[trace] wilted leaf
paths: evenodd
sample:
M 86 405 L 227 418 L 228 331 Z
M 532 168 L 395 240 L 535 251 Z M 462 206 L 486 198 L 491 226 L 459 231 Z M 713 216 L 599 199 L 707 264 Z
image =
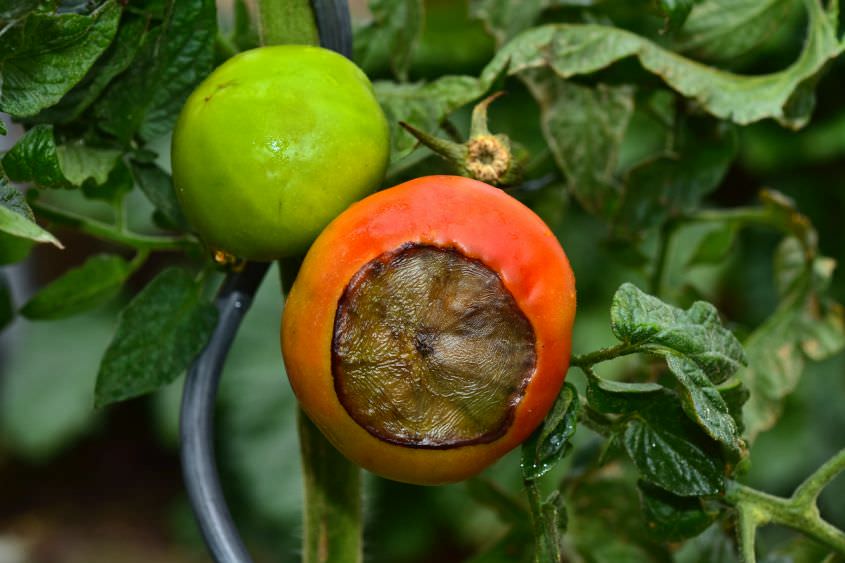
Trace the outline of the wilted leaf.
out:
M 629 86 L 609 86 L 601 84 L 591 88 L 563 80 L 548 72 L 527 72 L 522 75 L 541 107 L 543 132 L 557 164 L 566 177 L 568 188 L 587 210 L 603 216 L 611 216 L 618 205 L 622 190 L 622 184 L 616 175 L 619 149 L 633 111 L 633 89 Z
M 201 289 L 186 271 L 175 267 L 163 271 L 140 292 L 120 314 L 114 338 L 106 351 L 101 363 L 96 386 L 95 403 L 98 407 L 153 391 L 174 380 L 186 370 L 192 360 L 205 346 L 214 328 L 217 318 L 217 309 L 201 297 Z
M 120 289 L 130 273 L 129 263 L 120 256 L 110 255 L 99 255 L 88 259 L 82 266 L 70 270 L 42 289 L 22 307 L 21 314 L 30 319 L 57 319 L 73 315 L 91 308 L 104 302 L 114 296 Z
M 744 76 L 706 66 L 667 50 L 644 38 L 626 30 L 602 25 L 550 24 L 523 32 L 502 48 L 484 70 L 481 77 L 483 83 L 488 84 L 506 69 L 508 74 L 515 75 L 532 68 L 549 67 L 563 78 L 593 73 L 627 57 L 636 57 L 644 69 L 660 77 L 672 88 L 685 96 L 693 99 L 706 111 L 717 117 L 745 124 L 771 117 L 794 129 L 803 126 L 808 119 L 811 106 L 802 103 L 796 108 L 792 99 L 805 83 L 817 75 L 826 64 L 845 49 L 837 36 L 837 10 L 826 11 L 819 0 L 807 0 L 809 21 L 808 38 L 799 59 L 783 71 L 765 75 Z
M 76 84 L 82 79 L 97 59 L 110 44 L 116 32 L 121 11 L 117 3 L 112 0 L 106 0 L 89 15 L 69 13 L 53 14 L 42 12 L 32 13 L 21 23 L 12 27 L 0 35 L 0 72 L 3 78 L 0 94 L 0 110 L 16 116 L 30 116 L 56 103 Z

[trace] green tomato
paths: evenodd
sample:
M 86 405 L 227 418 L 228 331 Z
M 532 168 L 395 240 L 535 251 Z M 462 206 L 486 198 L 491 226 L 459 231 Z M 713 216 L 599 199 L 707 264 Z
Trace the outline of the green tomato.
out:
M 172 163 L 175 191 L 189 223 L 211 249 L 249 260 L 270 260 L 303 253 L 326 225 L 353 202 L 376 190 L 382 180 L 389 159 L 389 133 L 387 121 L 374 95 L 371 83 L 359 68 L 339 54 L 318 47 L 287 45 L 262 47 L 236 55 L 214 71 L 189 97 L 175 127 L 172 148 Z

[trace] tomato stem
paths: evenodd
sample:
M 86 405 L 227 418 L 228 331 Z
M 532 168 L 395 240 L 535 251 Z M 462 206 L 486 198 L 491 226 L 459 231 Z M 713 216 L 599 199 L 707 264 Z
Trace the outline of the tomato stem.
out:
M 597 363 L 610 360 L 619 357 L 636 353 L 640 350 L 639 346 L 624 342 L 592 352 L 580 355 L 573 355 L 570 360 L 570 365 L 576 367 L 582 368 L 589 367 Z
M 310 0 L 290 0 L 282 2 L 278 0 L 258 0 L 258 27 L 261 45 L 298 44 L 315 45 L 319 44 L 319 37 L 317 27 Z
M 129 232 L 117 224 L 110 224 L 60 209 L 30 198 L 29 204 L 39 217 L 63 225 L 72 227 L 83 233 L 105 241 L 112 242 L 135 248 L 136 250 L 159 251 L 171 251 L 186 250 L 197 247 L 198 242 L 192 235 L 172 236 L 161 236 L 145 235 Z
M 790 498 L 778 497 L 732 481 L 728 483 L 724 499 L 738 510 L 738 539 L 744 563 L 755 563 L 755 532 L 759 526 L 771 523 L 784 525 L 801 532 L 819 542 L 840 553 L 845 555 L 845 533 L 821 518 L 817 504 L 817 499 L 823 488 L 839 474 L 845 471 L 845 450 L 841 450 L 801 484 Z

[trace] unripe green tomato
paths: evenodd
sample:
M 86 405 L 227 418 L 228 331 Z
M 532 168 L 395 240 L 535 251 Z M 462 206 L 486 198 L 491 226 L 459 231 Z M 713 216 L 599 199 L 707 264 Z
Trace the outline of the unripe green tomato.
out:
M 389 133 L 387 121 L 373 93 L 372 84 L 358 67 L 339 54 L 318 47 L 287 45 L 262 47 L 234 56 L 209 75 L 189 97 L 176 124 L 172 146 L 172 167 L 176 193 L 189 223 L 211 249 L 249 260 L 270 260 L 303 253 L 326 224 L 353 202 L 374 191 L 381 182 L 389 159 Z

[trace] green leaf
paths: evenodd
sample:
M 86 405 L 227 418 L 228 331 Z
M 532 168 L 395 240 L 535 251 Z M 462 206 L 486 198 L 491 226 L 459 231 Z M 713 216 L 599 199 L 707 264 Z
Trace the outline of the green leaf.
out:
M 690 13 L 694 6 L 703 0 L 659 0 L 658 4 L 666 19 L 666 27 L 668 31 L 674 32 L 681 28 L 687 20 Z
M 640 473 L 641 478 L 673 494 L 684 497 L 714 495 L 722 491 L 724 487 L 724 478 L 719 458 L 712 452 L 698 434 L 697 427 L 689 427 L 685 415 L 673 401 L 654 401 L 649 407 L 637 413 L 625 424 L 622 436 L 624 447 Z
M 141 49 L 130 66 L 106 91 L 103 98 L 95 105 L 95 113 L 100 120 L 99 126 L 125 143 L 137 134 L 146 142 L 170 131 L 185 100 L 196 85 L 212 70 L 215 38 L 217 30 L 215 3 L 211 0 L 169 0 L 166 19 L 160 27 L 149 32 Z
M 750 393 L 737 376 L 718 386 L 718 390 L 728 408 L 730 414 L 734 420 L 740 433 L 744 432 L 743 407 L 750 397 Z
M 134 180 L 128 166 L 123 159 L 119 159 L 111 170 L 106 178 L 105 182 L 98 184 L 91 180 L 84 181 L 81 186 L 83 194 L 87 198 L 103 200 L 109 202 L 115 202 L 133 188 L 134 184 Z
M 201 297 L 201 289 L 186 271 L 173 267 L 163 271 L 140 292 L 120 314 L 115 335 L 104 355 L 97 378 L 95 405 L 99 407 L 147 393 L 171 382 L 184 372 L 194 358 L 205 346 L 216 324 L 217 309 Z
M 791 9 L 796 4 L 791 0 L 699 0 L 694 7 L 677 39 L 675 46 L 677 50 L 691 53 L 695 58 L 710 61 L 729 63 L 752 50 L 768 37 L 784 23 Z
M 240 50 L 247 50 L 259 46 L 260 42 L 258 36 L 258 32 L 250 16 L 249 9 L 245 0 L 236 0 L 234 7 L 234 24 L 233 28 L 232 39 L 236 46 Z
M 109 174 L 115 166 L 121 154 L 120 150 L 110 149 L 92 148 L 78 141 L 59 146 L 56 150 L 62 172 L 67 180 L 75 186 L 80 186 L 90 178 L 96 185 L 103 184 L 107 181 Z
M 405 122 L 420 130 L 428 132 L 435 131 L 446 116 L 480 96 L 486 89 L 476 78 L 465 76 L 446 76 L 428 83 L 401 84 L 385 81 L 374 82 L 375 93 L 385 113 L 391 129 L 391 164 L 409 154 L 417 143 L 416 138 L 399 126 L 400 121 Z
M 690 266 L 704 264 L 717 264 L 724 261 L 734 244 L 739 230 L 737 224 L 733 222 L 724 222 L 716 225 L 701 239 L 692 255 L 686 264 Z
M 119 150 L 88 147 L 79 141 L 60 146 L 56 146 L 52 125 L 40 124 L 30 129 L 2 159 L 2 165 L 10 179 L 17 182 L 31 182 L 42 188 L 75 188 L 90 180 L 97 184 L 105 183 L 110 172 L 116 164 L 121 154 Z
M 7 133 L 7 131 L 6 126 L 4 121 L 0 120 L 0 135 L 6 135 Z
M 171 225 L 185 231 L 187 223 L 179 205 L 170 175 L 153 163 L 145 164 L 132 161 L 132 171 L 136 181 L 141 190 L 155 207 L 160 211 Z
M 638 484 L 644 513 L 649 533 L 664 541 L 679 541 L 696 536 L 705 530 L 713 521 L 713 515 L 706 513 L 699 498 L 680 497 L 667 492 L 646 482 L 640 481 Z
M 735 156 L 737 144 L 733 129 L 719 125 L 712 131 L 694 131 L 689 123 L 683 123 L 678 128 L 680 135 L 672 152 L 642 163 L 628 172 L 624 197 L 616 217 L 615 226 L 629 237 L 661 224 L 671 217 L 689 213 L 699 208 L 703 198 L 710 193 L 720 184 Z
M 571 383 L 565 383 L 554 405 L 542 424 L 522 446 L 522 468 L 523 478 L 529 480 L 537 479 L 552 469 L 572 448 L 571 439 L 575 433 L 580 407 L 577 390 Z
M 41 0 L 0 0 L 0 20 L 11 20 L 20 18 L 36 9 L 41 2 Z
M 5 179 L 0 178 L 0 231 L 13 236 L 38 242 L 50 243 L 59 248 L 63 248 L 62 244 L 50 233 L 34 222 L 34 216 L 22 193 L 7 183 Z
M 131 271 L 129 263 L 120 256 L 112 255 L 100 255 L 89 258 L 82 266 L 70 270 L 42 289 L 25 304 L 21 310 L 21 314 L 30 319 L 56 319 L 71 316 L 101 304 L 117 294 Z
M 384 51 L 389 53 L 391 69 L 396 77 L 402 81 L 406 80 L 413 50 L 422 31 L 424 9 L 422 0 L 370 0 L 369 5 L 373 20 L 355 34 L 355 60 L 361 66 L 367 68 L 369 57 Z
M 61 167 L 51 125 L 37 125 L 27 131 L 9 151 L 2 157 L 2 165 L 9 179 L 18 182 L 32 182 L 42 187 L 49 188 L 67 188 L 71 186 L 65 177 Z
M 721 383 L 746 363 L 746 356 L 741 345 L 731 332 L 722 326 L 717 310 L 709 303 L 697 302 L 685 311 L 667 304 L 658 299 L 643 292 L 630 283 L 625 283 L 619 288 L 614 296 L 611 308 L 611 327 L 616 337 L 622 341 L 655 353 L 676 352 L 687 357 L 698 365 L 714 383 Z
M 145 18 L 133 17 L 127 14 L 123 19 L 112 44 L 90 69 L 84 79 L 71 89 L 57 104 L 42 111 L 33 119 L 38 122 L 50 122 L 60 124 L 68 123 L 78 118 L 103 92 L 112 80 L 129 67 L 144 41 L 147 31 L 147 22 Z
M 544 8 L 548 7 L 550 0 L 523 0 L 519 2 L 513 2 L 509 0 L 470 0 L 470 13 L 472 17 L 482 20 L 488 32 L 493 35 L 499 46 L 520 32 L 530 27 L 537 20 Z
M 70 13 L 58 14 L 39 12 L 31 14 L 0 36 L 0 73 L 3 79 L 0 95 L 0 110 L 19 117 L 34 115 L 43 109 L 55 104 L 76 84 L 83 78 L 97 59 L 111 43 L 117 29 L 121 11 L 116 1 L 108 0 L 88 15 Z
M 622 184 L 616 176 L 619 150 L 634 108 L 633 98 L 634 90 L 629 86 L 608 86 L 601 83 L 595 87 L 588 87 L 562 80 L 551 72 L 527 72 L 522 75 L 541 107 L 543 132 L 556 163 L 564 174 L 569 190 L 588 211 L 605 216 L 613 214 L 621 196 Z
M 643 409 L 652 402 L 667 393 L 667 389 L 657 383 L 629 383 L 610 380 L 597 377 L 590 369 L 588 375 L 587 397 L 590 406 L 603 413 L 621 414 L 632 413 Z
M 502 48 L 482 72 L 481 83 L 489 84 L 506 69 L 509 75 L 516 75 L 533 68 L 548 67 L 564 78 L 593 73 L 627 57 L 636 57 L 644 69 L 662 78 L 668 86 L 687 97 L 695 100 L 701 108 L 714 116 L 741 124 L 746 124 L 772 117 L 788 127 L 799 128 L 809 119 L 809 106 L 793 107 L 793 98 L 802 86 L 822 71 L 826 64 L 845 49 L 837 36 L 837 14 L 835 9 L 826 11 L 819 0 L 805 0 L 809 21 L 808 38 L 797 61 L 782 71 L 764 75 L 744 76 L 706 66 L 665 49 L 642 37 L 626 30 L 607 26 L 588 24 L 550 24 L 523 32 Z
M 735 458 L 741 457 L 743 451 L 741 435 L 727 405 L 719 392 L 701 368 L 695 363 L 685 357 L 669 353 L 667 357 L 667 365 L 681 385 L 680 393 L 682 406 L 687 415 L 699 425 L 709 436 L 729 449 Z

